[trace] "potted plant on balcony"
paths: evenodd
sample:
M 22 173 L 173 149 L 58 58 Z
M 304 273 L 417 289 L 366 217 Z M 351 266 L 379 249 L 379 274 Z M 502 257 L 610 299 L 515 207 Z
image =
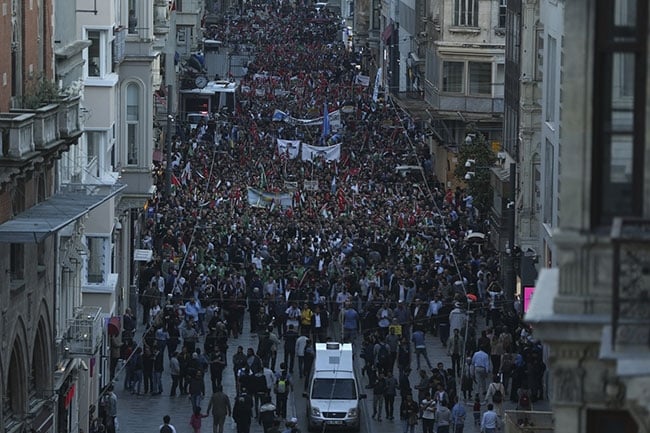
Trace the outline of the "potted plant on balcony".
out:
M 34 142 L 37 148 L 42 148 L 57 141 L 61 137 L 68 137 L 79 130 L 79 102 L 83 85 L 80 79 L 65 89 L 60 89 L 53 81 L 42 76 L 29 79 L 25 88 L 25 92 L 20 102 L 21 107 L 11 110 L 18 112 L 27 112 L 34 113 Z

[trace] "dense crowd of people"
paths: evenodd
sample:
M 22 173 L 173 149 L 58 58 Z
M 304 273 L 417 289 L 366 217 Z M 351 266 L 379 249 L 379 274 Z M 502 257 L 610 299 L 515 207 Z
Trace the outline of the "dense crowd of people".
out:
M 426 137 L 406 113 L 356 80 L 359 74 L 371 75 L 359 67 L 358 54 L 340 41 L 338 21 L 324 9 L 284 2 L 242 5 L 242 14 L 208 30 L 207 37 L 233 44 L 254 43 L 260 47 L 239 86 L 236 109 L 173 137 L 173 183 L 169 192 L 162 164 L 155 172 L 157 191 L 147 204 L 142 246 L 154 250 L 154 260 L 139 272 L 139 291 L 143 314 L 138 319 L 147 327 L 141 345 L 135 339 L 136 319 L 130 310 L 123 315 L 123 333 L 112 338 L 111 378 L 124 359 L 124 389 L 136 394 L 190 395 L 193 427 L 200 424 L 204 397 L 210 393 L 206 410 L 214 416 L 214 433 L 222 433 L 226 416 L 233 416 L 240 433 L 247 433 L 253 418 L 264 425 L 265 432 L 280 432 L 280 419 L 287 419 L 287 395 L 301 381 L 306 389 L 314 357 L 314 343 L 339 338 L 359 346 L 373 400 L 373 418 L 394 420 L 394 404 L 399 394 L 399 416 L 406 433 L 421 421 L 423 433 L 462 432 L 468 403 L 486 432 L 503 416 L 503 402 L 509 399 L 525 410 L 544 394 L 542 349 L 521 321 L 517 303 L 506 302 L 501 289 L 499 256 L 487 246 L 467 242 L 466 234 L 485 230 L 481 210 L 473 207 L 471 194 L 461 188 L 449 189 L 435 178 Z M 341 144 L 340 157 L 304 160 L 278 148 L 277 140 L 296 140 L 318 146 Z M 341 116 L 328 132 L 321 123 L 312 127 L 273 118 L 276 111 L 294 119 L 324 118 L 323 106 Z M 430 360 L 425 339 L 439 338 L 450 360 Z M 290 194 L 290 206 L 272 198 L 261 203 L 249 200 L 250 186 L 271 196 Z M 236 376 L 237 396 L 227 396 L 221 386 L 224 373 Z M 257 348 L 236 344 L 244 331 L 259 335 Z M 171 386 L 163 386 L 163 369 L 168 361 Z M 411 384 L 410 371 L 415 366 L 420 381 Z M 288 429 L 295 432 L 297 421 L 288 419 Z M 401 166 L 416 166 L 419 170 L 396 170 Z M 250 329 L 242 329 L 248 313 Z M 487 418 L 480 410 L 490 404 Z

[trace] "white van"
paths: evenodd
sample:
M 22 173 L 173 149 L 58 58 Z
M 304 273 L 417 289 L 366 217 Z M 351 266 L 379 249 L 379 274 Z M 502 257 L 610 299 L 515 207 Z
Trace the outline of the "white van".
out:
M 359 383 L 356 378 L 353 363 L 353 349 L 350 343 L 327 342 L 329 343 L 317 343 L 313 372 L 308 392 L 302 395 L 308 399 L 306 406 L 309 432 L 323 427 L 359 431 L 360 427 L 360 414 L 359 401 L 367 395 L 359 393 Z

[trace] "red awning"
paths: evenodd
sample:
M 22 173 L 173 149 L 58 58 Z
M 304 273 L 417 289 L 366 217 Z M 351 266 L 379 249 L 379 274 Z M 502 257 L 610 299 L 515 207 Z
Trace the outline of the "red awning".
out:
M 386 27 L 382 33 L 381 37 L 382 41 L 386 44 L 392 35 L 393 31 L 393 24 L 391 21 Z

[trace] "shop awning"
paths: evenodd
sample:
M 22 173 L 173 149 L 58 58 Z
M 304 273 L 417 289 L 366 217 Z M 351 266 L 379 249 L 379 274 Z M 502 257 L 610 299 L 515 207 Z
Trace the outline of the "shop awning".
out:
M 388 41 L 392 35 L 393 31 L 393 24 L 392 19 L 391 21 L 382 32 L 381 37 L 381 38 L 385 45 L 386 43 L 387 45 Z
M 22 212 L 13 219 L 0 224 L 0 243 L 37 243 L 79 218 L 121 192 L 127 186 L 122 184 L 108 185 L 94 185 L 77 184 L 73 185 L 67 185 L 63 191 L 54 195 L 46 200 Z

